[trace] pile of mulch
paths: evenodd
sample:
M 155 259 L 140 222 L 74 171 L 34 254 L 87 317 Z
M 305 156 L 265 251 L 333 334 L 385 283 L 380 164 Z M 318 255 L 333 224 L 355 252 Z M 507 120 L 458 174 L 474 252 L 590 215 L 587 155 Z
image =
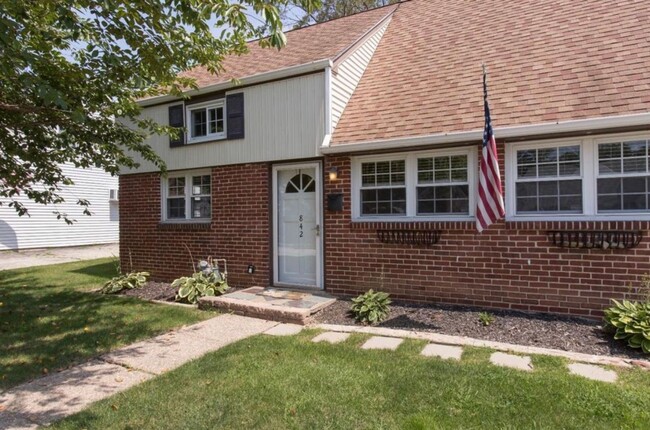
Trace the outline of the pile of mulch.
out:
M 170 283 L 148 281 L 143 287 L 139 288 L 121 291 L 119 294 L 127 296 L 135 297 L 146 300 L 154 300 L 171 302 L 175 302 L 176 288 L 172 288 Z
M 601 355 L 610 355 L 635 359 L 648 359 L 641 351 L 630 348 L 622 341 L 615 341 L 612 334 L 604 332 L 601 322 L 579 318 L 501 310 L 489 311 L 496 318 L 490 326 L 483 326 L 479 320 L 479 313 L 484 310 L 469 307 L 437 305 L 421 305 L 393 303 L 388 317 L 378 327 L 414 330 L 475 338 L 493 341 Z M 338 301 L 314 315 L 314 322 L 319 323 L 350 325 L 360 325 L 349 312 L 351 304 L 349 300 L 339 299 Z

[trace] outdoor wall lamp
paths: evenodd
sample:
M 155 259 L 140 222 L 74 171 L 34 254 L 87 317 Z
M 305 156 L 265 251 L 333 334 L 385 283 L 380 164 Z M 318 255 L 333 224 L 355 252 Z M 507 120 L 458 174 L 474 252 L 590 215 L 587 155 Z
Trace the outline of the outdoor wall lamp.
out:
M 329 169 L 329 180 L 332 181 L 336 181 L 338 178 L 338 167 L 334 166 Z

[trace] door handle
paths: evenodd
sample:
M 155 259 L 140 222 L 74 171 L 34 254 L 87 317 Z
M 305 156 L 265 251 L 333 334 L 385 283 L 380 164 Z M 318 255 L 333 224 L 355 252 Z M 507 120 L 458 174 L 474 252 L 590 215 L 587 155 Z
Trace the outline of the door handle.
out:
M 316 232 L 316 236 L 319 236 L 320 234 L 320 225 L 316 225 L 312 230 Z

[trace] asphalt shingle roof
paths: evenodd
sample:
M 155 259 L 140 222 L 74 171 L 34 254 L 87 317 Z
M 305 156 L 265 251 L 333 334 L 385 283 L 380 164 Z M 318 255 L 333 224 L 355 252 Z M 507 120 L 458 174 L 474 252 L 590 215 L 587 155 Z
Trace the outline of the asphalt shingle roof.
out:
M 503 0 L 481 1 L 455 0 L 413 0 L 399 4 L 391 22 L 334 132 L 332 144 L 337 144 L 481 129 L 483 124 L 481 62 L 487 65 L 492 118 L 494 127 L 521 125 L 637 113 L 650 111 L 650 9 L 646 1 L 618 0 L 591 2 L 571 0 Z

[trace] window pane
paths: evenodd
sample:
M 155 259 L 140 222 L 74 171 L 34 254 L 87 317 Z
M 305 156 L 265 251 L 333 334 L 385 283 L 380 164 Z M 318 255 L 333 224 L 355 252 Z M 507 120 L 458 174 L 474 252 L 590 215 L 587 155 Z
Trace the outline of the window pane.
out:
M 192 179 L 192 195 L 211 195 L 210 186 L 210 175 L 203 175 L 201 176 L 194 176 Z
M 530 164 L 534 164 L 537 162 L 537 158 L 536 151 L 534 150 L 519 150 L 521 151 L 517 151 L 517 164 L 520 165 Z
M 211 210 L 211 197 L 193 197 L 191 200 L 191 204 L 192 218 L 210 218 Z
M 623 185 L 623 193 L 627 194 L 632 193 L 646 193 L 646 177 L 630 177 L 622 179 Z
M 623 157 L 646 157 L 646 141 L 633 141 L 631 142 L 623 142 Z
M 185 198 L 168 198 L 167 201 L 167 219 L 185 219 Z
M 537 177 L 537 168 L 534 164 L 529 166 L 519 166 L 518 169 L 518 177 L 521 178 L 533 178 Z
M 538 176 L 541 177 L 554 177 L 558 176 L 558 165 L 554 163 L 555 164 L 540 164 L 538 167 Z
M 597 184 L 597 191 L 599 195 L 604 194 L 621 194 L 621 178 L 608 178 L 606 179 L 598 179 Z
M 517 196 L 523 197 L 530 196 L 537 196 L 537 182 L 522 182 L 516 184 L 516 192 Z
M 621 210 L 621 197 L 618 195 L 598 195 L 598 210 L 600 211 L 617 210 Z
M 646 194 L 623 194 L 623 210 L 643 210 L 647 209 L 646 200 Z
M 517 212 L 520 213 L 537 212 L 538 210 L 537 202 L 537 198 L 517 198 L 516 200 Z
M 609 159 L 616 158 L 621 158 L 621 143 L 612 143 L 610 144 L 602 144 L 598 145 L 598 156 L 599 160 Z
M 556 197 L 540 197 L 539 200 L 539 209 L 541 212 L 550 211 L 554 211 L 552 212 L 558 211 L 558 200 L 560 200 Z
M 646 158 L 644 157 L 642 158 L 636 158 L 624 159 L 623 164 L 623 170 L 625 173 L 634 172 L 644 172 L 647 170 L 646 165 Z
M 207 115 L 205 109 L 201 109 L 199 110 L 195 110 L 191 111 L 192 125 L 192 137 L 199 137 L 207 135 Z
M 582 195 L 575 195 L 573 196 L 560 196 L 559 200 L 560 204 L 559 210 L 565 212 L 582 212 Z
M 538 152 L 538 163 L 546 163 L 553 162 L 554 165 L 557 160 L 557 152 L 558 154 L 557 148 L 545 148 L 543 149 L 539 149 Z
M 172 197 L 179 196 L 185 196 L 185 177 L 179 178 L 168 178 L 168 196 Z
M 566 181 L 559 181 L 559 190 L 560 195 L 582 195 L 582 180 L 568 180 Z
M 599 164 L 599 174 L 617 173 L 621 172 L 621 160 L 620 159 L 616 160 L 600 161 Z
M 559 194 L 558 189 L 558 181 L 548 181 L 544 182 L 539 182 L 538 188 L 540 196 L 556 196 Z
M 580 175 L 580 163 L 578 162 L 569 162 L 565 163 L 560 163 L 559 168 L 560 169 L 559 174 L 561 176 L 575 176 Z
M 560 162 L 576 161 L 580 161 L 580 146 L 569 146 L 567 147 L 559 147 L 558 150 L 559 155 L 558 156 Z

